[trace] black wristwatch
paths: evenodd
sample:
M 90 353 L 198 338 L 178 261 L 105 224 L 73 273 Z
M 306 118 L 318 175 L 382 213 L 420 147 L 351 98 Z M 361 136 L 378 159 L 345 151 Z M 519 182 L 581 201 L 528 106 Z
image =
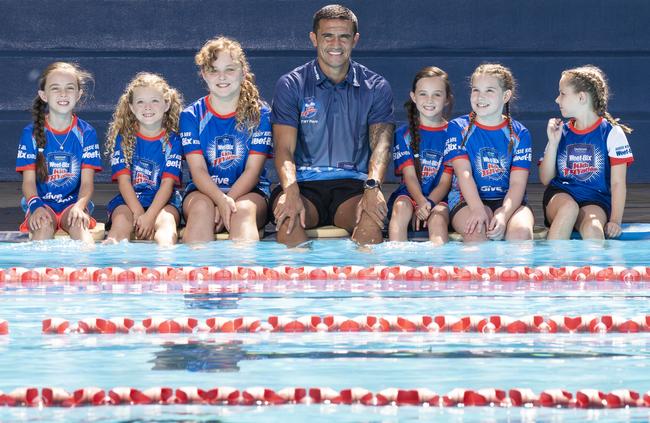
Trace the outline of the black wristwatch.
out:
M 368 190 L 378 188 L 382 187 L 381 186 L 380 181 L 376 179 L 368 179 L 364 182 L 363 186 L 364 190 Z

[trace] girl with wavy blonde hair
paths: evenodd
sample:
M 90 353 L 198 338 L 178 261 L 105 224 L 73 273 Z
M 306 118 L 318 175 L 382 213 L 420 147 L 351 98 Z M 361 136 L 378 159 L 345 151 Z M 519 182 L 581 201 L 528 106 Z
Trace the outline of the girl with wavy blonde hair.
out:
M 270 182 L 265 176 L 264 168 L 265 160 L 272 154 L 272 141 L 269 108 L 261 99 L 243 49 L 237 41 L 224 37 L 208 40 L 196 55 L 195 60 L 208 90 L 208 95 L 197 100 L 181 113 L 180 128 L 184 153 L 189 166 L 192 180 L 187 186 L 183 203 L 183 210 L 186 222 L 184 241 L 189 243 L 204 242 L 214 240 L 214 233 L 227 230 L 231 240 L 259 240 L 259 231 L 267 222 L 268 199 Z
M 182 109 L 182 96 L 159 75 L 145 72 L 137 74 L 127 86 L 116 107 L 107 135 L 106 152 L 111 159 L 112 179 L 118 182 L 120 193 L 110 201 L 107 207 L 109 215 L 107 244 L 130 239 L 132 231 L 138 239 L 155 239 L 159 245 L 173 245 L 177 239 L 176 229 L 180 220 L 181 196 L 177 189 L 181 182 L 181 171 L 182 149 L 178 131 L 179 116 Z

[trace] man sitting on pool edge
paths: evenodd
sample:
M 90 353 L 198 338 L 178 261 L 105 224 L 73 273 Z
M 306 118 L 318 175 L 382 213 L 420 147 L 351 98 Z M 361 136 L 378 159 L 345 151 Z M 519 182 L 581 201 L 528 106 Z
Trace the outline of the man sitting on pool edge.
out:
M 276 85 L 271 118 L 275 149 L 275 163 L 281 184 L 272 193 L 271 202 L 278 229 L 277 240 L 289 246 L 295 246 L 307 241 L 306 228 L 333 224 L 352 233 L 352 239 L 361 245 L 381 243 L 383 239 L 382 231 L 387 210 L 385 199 L 380 188 L 390 157 L 394 127 L 392 90 L 384 78 L 350 59 L 351 52 L 359 38 L 357 19 L 352 11 L 340 5 L 330 5 L 322 8 L 314 16 L 310 38 L 317 51 L 317 58 L 282 76 Z

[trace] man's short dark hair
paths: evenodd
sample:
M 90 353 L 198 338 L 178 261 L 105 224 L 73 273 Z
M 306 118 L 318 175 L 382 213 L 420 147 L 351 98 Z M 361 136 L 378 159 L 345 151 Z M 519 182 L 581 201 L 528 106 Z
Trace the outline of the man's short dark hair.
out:
M 358 21 L 356 16 L 349 8 L 336 4 L 335 4 L 325 6 L 316 12 L 313 17 L 313 32 L 316 33 L 319 27 L 320 20 L 327 19 L 338 19 L 352 22 L 353 26 L 353 32 L 355 35 L 358 31 Z

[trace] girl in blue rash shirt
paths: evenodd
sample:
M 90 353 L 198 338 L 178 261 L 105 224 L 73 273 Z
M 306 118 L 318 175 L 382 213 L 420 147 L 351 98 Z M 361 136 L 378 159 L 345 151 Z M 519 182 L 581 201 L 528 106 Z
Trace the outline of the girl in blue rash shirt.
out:
M 564 118 L 571 118 L 566 124 L 556 118 L 550 120 L 547 128 L 548 142 L 539 168 L 541 182 L 547 186 L 543 199 L 543 204 L 546 223 L 549 228 L 548 239 L 569 239 L 574 228 L 579 231 L 583 239 L 617 238 L 621 233 L 621 226 L 626 196 L 626 169 L 634 160 L 625 133 L 631 133 L 630 128 L 617 122 L 607 111 L 609 90 L 605 76 L 601 70 L 594 66 L 584 66 L 564 71 L 559 83 L 559 94 L 556 101 Z
M 449 209 L 445 200 L 452 181 L 453 168 L 444 166 L 444 153 L 447 136 L 447 122 L 445 118 L 451 111 L 453 104 L 453 96 L 447 73 L 436 67 L 425 67 L 417 73 L 413 81 L 410 97 L 405 104 L 409 123 L 396 130 L 393 152 L 396 174 L 402 174 L 402 183 L 388 200 L 390 221 L 389 226 L 389 240 L 394 241 L 406 241 L 409 224 L 417 231 L 421 227 L 427 227 L 430 241 L 437 245 L 446 243 L 448 239 Z
M 32 107 L 33 122 L 23 130 L 17 155 L 16 170 L 22 173 L 23 207 L 26 212 L 25 220 L 19 229 L 30 233 L 33 240 L 52 239 L 58 228 L 68 232 L 71 238 L 89 244 L 95 243 L 90 230 L 96 224 L 91 215 L 93 206 L 90 200 L 94 189 L 94 173 L 101 170 L 101 157 L 95 129 L 73 113 L 75 107 L 84 94 L 86 85 L 93 77 L 72 63 L 56 62 L 51 64 L 44 70 L 39 79 L 38 92 Z
M 244 241 L 259 240 L 259 231 L 267 222 L 269 187 L 270 183 L 265 176 L 264 169 L 265 159 L 273 153 L 270 119 L 270 110 L 261 99 L 248 63 L 240 44 L 228 38 L 221 37 L 207 42 L 196 55 L 195 61 L 207 86 L 209 94 L 190 105 L 181 113 L 180 126 L 184 154 L 188 163 L 192 179 L 186 189 L 183 206 L 186 222 L 184 242 L 189 243 L 207 242 L 214 239 L 214 234 L 224 229 L 228 230 L 230 239 Z
M 112 179 L 118 182 L 120 194 L 111 200 L 107 207 L 110 228 L 106 242 L 111 243 L 129 239 L 132 232 L 140 239 L 155 239 L 159 245 L 173 245 L 177 239 L 177 228 L 181 214 L 181 197 L 176 188 L 181 185 L 181 165 L 182 155 L 180 139 L 177 133 L 182 101 L 180 94 L 159 75 L 139 72 L 129 84 L 120 98 L 116 107 L 107 137 L 107 154 L 111 157 Z
M 515 91 L 515 81 L 509 69 L 499 64 L 482 64 L 473 72 L 471 79 L 471 113 L 449 123 L 446 156 L 447 163 L 452 163 L 458 183 L 449 194 L 450 218 L 454 229 L 463 235 L 464 241 L 482 241 L 489 239 L 532 240 L 534 219 L 531 209 L 526 204 L 525 193 L 531 160 L 531 140 L 528 130 L 520 123 L 511 118 L 510 107 Z

